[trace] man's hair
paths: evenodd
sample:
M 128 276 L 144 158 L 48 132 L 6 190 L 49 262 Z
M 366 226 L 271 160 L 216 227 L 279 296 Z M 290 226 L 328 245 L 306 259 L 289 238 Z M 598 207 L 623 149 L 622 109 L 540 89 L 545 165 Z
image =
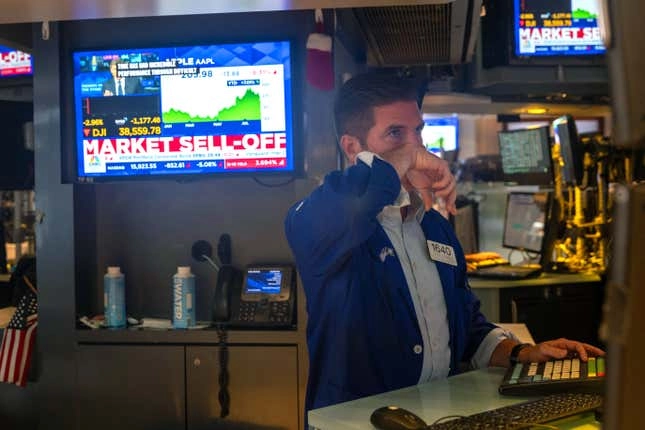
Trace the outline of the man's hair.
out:
M 415 101 L 418 105 L 420 101 L 419 82 L 407 77 L 401 77 L 390 72 L 378 71 L 372 71 L 357 75 L 346 81 L 338 91 L 334 104 L 334 114 L 335 128 L 338 139 L 345 134 L 355 136 L 364 144 L 369 129 L 373 126 L 374 120 L 373 109 L 377 107 L 401 101 Z

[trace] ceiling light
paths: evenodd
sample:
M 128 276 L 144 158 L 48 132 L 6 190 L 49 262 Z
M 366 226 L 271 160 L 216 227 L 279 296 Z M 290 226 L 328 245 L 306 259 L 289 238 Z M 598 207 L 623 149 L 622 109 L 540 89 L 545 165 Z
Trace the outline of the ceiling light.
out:
M 537 115 L 545 114 L 547 111 L 547 109 L 543 107 L 533 107 L 531 108 L 527 108 L 526 111 L 528 114 Z

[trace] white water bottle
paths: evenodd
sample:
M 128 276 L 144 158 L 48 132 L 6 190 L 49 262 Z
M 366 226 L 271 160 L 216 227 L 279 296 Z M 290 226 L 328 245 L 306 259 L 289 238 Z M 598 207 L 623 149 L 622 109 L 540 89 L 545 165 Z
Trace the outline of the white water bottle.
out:
M 126 327 L 125 287 L 125 277 L 118 266 L 111 266 L 107 268 L 107 272 L 104 277 L 104 308 L 105 326 L 112 328 Z
M 172 311 L 173 317 L 173 328 L 188 328 L 195 325 L 195 283 L 194 276 L 191 272 L 191 268 L 187 266 L 178 266 L 176 275 L 173 275 L 172 283 L 173 287 L 173 307 Z

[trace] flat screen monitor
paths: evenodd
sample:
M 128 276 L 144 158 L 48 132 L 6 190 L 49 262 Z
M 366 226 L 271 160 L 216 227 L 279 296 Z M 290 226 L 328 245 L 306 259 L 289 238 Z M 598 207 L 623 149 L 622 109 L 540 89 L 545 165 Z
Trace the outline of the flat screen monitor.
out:
M 33 73 L 32 68 L 32 60 L 30 54 L 4 45 L 0 45 L 0 78 L 4 79 L 9 78 L 15 78 L 28 76 L 32 76 Z
M 604 54 L 605 48 L 602 42 L 600 29 L 598 24 L 599 4 L 596 0 L 514 0 L 514 54 L 518 57 L 589 56 Z
M 570 186 L 581 186 L 584 173 L 583 169 L 584 153 L 578 135 L 576 124 L 573 118 L 569 115 L 564 115 L 553 121 L 553 127 L 555 144 L 559 146 L 559 150 L 562 161 L 560 164 L 561 175 L 563 183 Z
M 547 217 L 549 213 L 551 196 L 549 192 L 545 191 L 539 192 L 510 192 L 507 197 L 503 235 L 503 247 L 511 249 L 516 249 L 528 252 L 539 253 L 543 253 L 544 245 L 545 232 L 548 221 Z
M 509 184 L 548 186 L 553 184 L 553 166 L 552 162 L 549 129 L 548 125 L 534 128 L 498 132 L 498 140 L 502 164 L 503 180 Z
M 457 116 L 451 116 L 447 117 L 424 117 L 424 127 L 422 130 L 422 137 L 423 143 L 427 150 L 440 157 L 445 158 L 451 154 L 456 154 L 458 147 L 459 122 Z
M 459 200 L 457 203 L 457 211 L 455 215 L 450 217 L 455 233 L 464 252 L 467 254 L 479 252 L 478 225 L 478 204 L 474 201 L 463 205 L 459 205 Z
M 290 42 L 281 40 L 223 44 L 73 51 L 73 78 L 75 171 L 77 182 L 94 182 L 120 179 L 178 177 L 209 177 L 236 174 L 295 174 L 298 169 L 294 148 L 292 46 Z

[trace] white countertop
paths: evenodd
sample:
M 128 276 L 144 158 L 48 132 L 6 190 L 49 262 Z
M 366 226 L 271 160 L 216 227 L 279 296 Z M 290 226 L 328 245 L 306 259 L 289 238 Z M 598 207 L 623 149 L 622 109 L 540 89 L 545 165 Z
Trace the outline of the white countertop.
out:
M 471 415 L 485 410 L 497 408 L 527 400 L 522 397 L 508 397 L 498 394 L 497 389 L 503 377 L 505 368 L 489 368 L 465 373 L 445 379 L 364 398 L 310 411 L 308 415 L 309 426 L 322 430 L 343 430 L 374 429 L 369 420 L 372 412 L 379 407 L 392 405 L 404 408 L 416 414 L 430 424 L 438 419 L 448 415 Z

